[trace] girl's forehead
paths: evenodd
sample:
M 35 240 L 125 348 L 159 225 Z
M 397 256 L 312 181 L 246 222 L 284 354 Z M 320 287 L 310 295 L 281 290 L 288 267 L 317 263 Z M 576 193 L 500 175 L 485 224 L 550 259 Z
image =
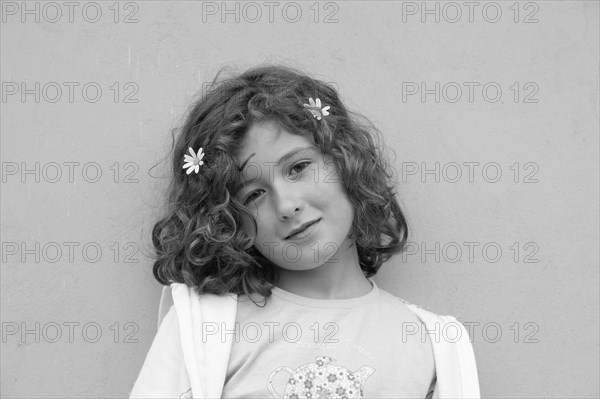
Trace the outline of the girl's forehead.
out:
M 320 152 L 319 149 L 310 138 L 304 135 L 290 133 L 287 129 L 272 122 L 253 124 L 246 133 L 239 152 L 237 158 L 240 165 L 246 163 L 250 158 L 254 161 L 260 160 L 266 162 L 279 162 L 284 161 L 300 151 L 305 152 L 313 151 Z

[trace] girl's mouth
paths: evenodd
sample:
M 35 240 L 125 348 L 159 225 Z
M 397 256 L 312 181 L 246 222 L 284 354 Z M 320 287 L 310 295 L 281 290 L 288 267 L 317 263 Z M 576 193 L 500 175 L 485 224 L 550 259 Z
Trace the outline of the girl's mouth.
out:
M 307 237 L 308 236 L 314 232 L 317 228 L 319 224 L 321 219 L 318 219 L 318 220 L 309 225 L 303 230 L 292 235 L 286 238 L 286 240 L 300 240 Z

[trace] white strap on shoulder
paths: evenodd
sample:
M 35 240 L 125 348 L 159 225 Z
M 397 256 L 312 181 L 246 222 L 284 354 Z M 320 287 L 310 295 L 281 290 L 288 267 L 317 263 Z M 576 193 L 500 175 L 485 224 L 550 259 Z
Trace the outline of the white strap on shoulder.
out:
M 470 340 L 469 334 L 465 326 L 457 319 L 453 316 L 440 316 L 444 321 L 445 325 L 453 327 L 457 333 L 457 335 L 445 338 L 455 346 L 456 351 L 459 362 L 459 368 L 461 375 L 463 398 L 481 398 L 480 393 L 479 380 L 473 346 Z M 450 331 L 448 335 L 452 334 Z
M 160 300 L 158 313 L 157 328 L 159 327 L 170 308 L 174 303 L 172 298 L 171 287 L 169 286 L 163 286 Z
M 406 301 L 402 300 L 424 323 L 428 333 L 433 332 L 432 343 L 436 365 L 437 382 L 434 394 L 435 398 L 467 398 L 480 399 L 480 394 L 478 377 L 474 352 L 466 328 L 455 317 L 437 315 Z M 445 335 L 450 333 L 446 330 L 459 332 L 457 336 L 449 337 Z

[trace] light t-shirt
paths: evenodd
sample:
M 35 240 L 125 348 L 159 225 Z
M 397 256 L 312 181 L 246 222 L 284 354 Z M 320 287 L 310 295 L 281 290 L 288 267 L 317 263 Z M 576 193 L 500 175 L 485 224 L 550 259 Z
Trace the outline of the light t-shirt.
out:
M 243 295 L 239 297 L 235 327 L 229 332 L 234 338 L 222 398 L 425 398 L 433 389 L 435 382 L 435 367 L 432 346 L 423 323 L 404 303 L 386 291 L 378 288 L 373 280 L 369 279 L 373 287 L 369 293 L 358 298 L 329 300 L 306 298 L 275 287 L 262 308 Z

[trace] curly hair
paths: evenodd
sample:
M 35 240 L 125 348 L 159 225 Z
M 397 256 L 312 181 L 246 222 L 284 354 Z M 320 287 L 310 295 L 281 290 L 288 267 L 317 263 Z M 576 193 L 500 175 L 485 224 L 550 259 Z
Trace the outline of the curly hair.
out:
M 256 223 L 249 210 L 234 196 L 242 186 L 242 176 L 235 156 L 240 152 L 245 134 L 253 123 L 274 122 L 291 133 L 311 137 L 322 153 L 330 156 L 355 212 L 349 237 L 355 240 L 361 269 L 366 277 L 375 276 L 384 261 L 405 249 L 409 227 L 393 190 L 397 185 L 387 159 L 373 140 L 372 133 L 381 134 L 367 119 L 346 109 L 333 85 L 310 77 L 297 69 L 278 65 L 261 65 L 219 82 L 219 72 L 205 93 L 190 107 L 171 151 L 173 175 L 167 191 L 166 213 L 153 227 L 152 240 L 156 253 L 153 269 L 154 277 L 163 285 L 179 282 L 195 288 L 198 293 L 260 295 L 266 299 L 277 280 L 277 267 L 253 247 L 253 238 L 242 231 L 241 222 L 245 216 Z M 184 156 L 189 148 L 204 148 L 205 157 L 199 173 L 188 175 L 182 167 Z M 330 115 L 318 121 L 303 106 L 309 97 L 318 98 L 330 107 Z

